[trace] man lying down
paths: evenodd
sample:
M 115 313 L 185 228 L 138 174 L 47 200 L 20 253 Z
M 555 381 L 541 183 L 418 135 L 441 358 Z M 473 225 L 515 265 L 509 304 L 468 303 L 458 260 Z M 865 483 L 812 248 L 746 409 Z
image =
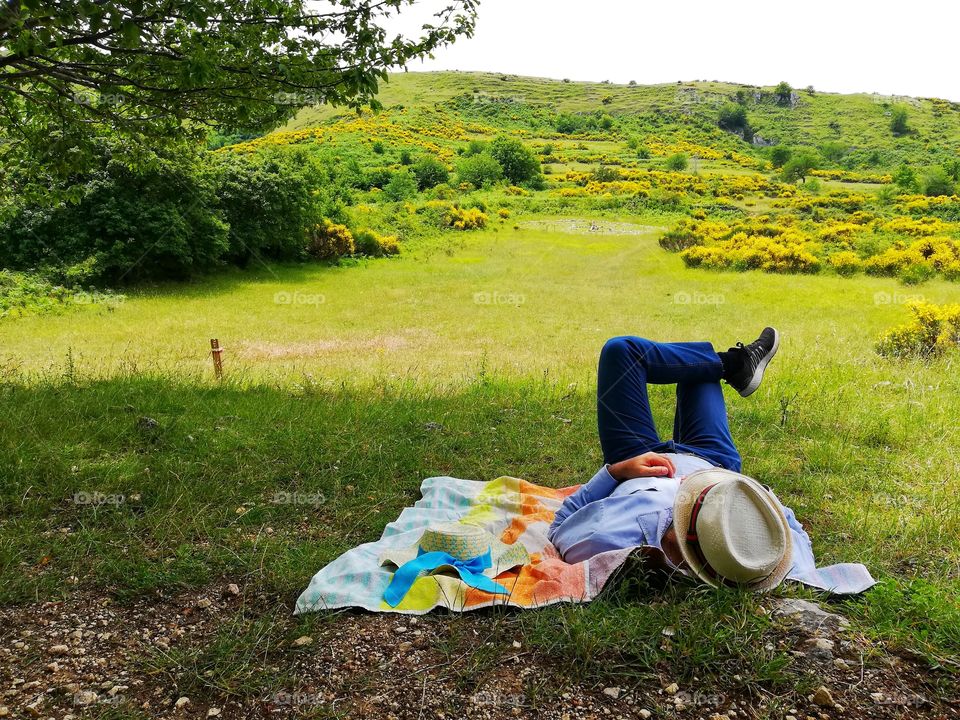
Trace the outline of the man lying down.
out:
M 717 353 L 709 342 L 662 343 L 630 336 L 612 338 L 604 345 L 599 359 L 597 405 L 599 435 L 605 464 L 596 475 L 563 503 L 551 526 L 548 536 L 566 562 L 577 563 L 604 551 L 646 545 L 654 561 L 666 569 L 683 571 L 713 586 L 737 586 L 760 592 L 772 590 L 786 578 L 837 593 L 860 593 L 875 583 L 863 565 L 846 563 L 817 570 L 809 537 L 790 509 L 782 505 L 770 489 L 741 473 L 741 459 L 730 433 L 720 381 L 725 381 L 746 398 L 760 386 L 765 370 L 779 348 L 779 332 L 767 326 L 754 342 Z M 672 440 L 661 441 L 654 424 L 647 391 L 647 384 L 675 384 L 677 400 Z

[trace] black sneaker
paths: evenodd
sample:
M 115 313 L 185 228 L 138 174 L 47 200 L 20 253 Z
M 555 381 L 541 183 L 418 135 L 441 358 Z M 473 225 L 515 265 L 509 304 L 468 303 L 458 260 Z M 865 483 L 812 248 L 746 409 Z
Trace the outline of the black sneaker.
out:
M 742 364 L 727 375 L 725 379 L 743 398 L 751 395 L 760 385 L 766 367 L 779 348 L 779 333 L 773 327 L 765 327 L 758 339 L 746 346 L 741 343 L 729 350 L 731 356 L 741 355 Z

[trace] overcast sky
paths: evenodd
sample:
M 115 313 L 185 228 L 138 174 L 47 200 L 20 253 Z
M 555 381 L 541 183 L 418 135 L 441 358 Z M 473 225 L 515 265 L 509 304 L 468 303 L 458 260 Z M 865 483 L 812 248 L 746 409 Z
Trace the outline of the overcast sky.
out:
M 960 102 L 960 5 L 953 0 L 873 0 L 817 0 L 744 3 L 697 0 L 648 1 L 640 0 L 481 0 L 475 36 L 437 51 L 435 60 L 410 63 L 409 70 L 481 70 L 577 80 L 650 83 L 705 79 L 771 86 L 783 80 L 798 88 L 810 85 L 823 91 L 862 92 L 942 97 Z M 402 24 L 421 21 L 427 2 L 418 9 L 404 11 L 407 17 Z

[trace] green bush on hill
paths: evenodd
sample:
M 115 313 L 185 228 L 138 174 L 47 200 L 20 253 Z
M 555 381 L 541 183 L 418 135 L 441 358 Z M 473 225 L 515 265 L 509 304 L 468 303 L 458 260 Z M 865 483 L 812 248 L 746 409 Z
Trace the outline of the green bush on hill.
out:
M 470 184 L 478 188 L 488 187 L 503 178 L 503 169 L 499 162 L 488 152 L 484 151 L 461 159 L 456 168 L 459 181 Z

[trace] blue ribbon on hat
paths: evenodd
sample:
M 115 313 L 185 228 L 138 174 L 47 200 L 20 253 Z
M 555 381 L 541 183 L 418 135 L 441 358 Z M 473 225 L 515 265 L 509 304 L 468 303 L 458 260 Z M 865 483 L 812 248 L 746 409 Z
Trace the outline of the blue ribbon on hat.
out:
M 461 580 L 470 587 L 496 594 L 509 594 L 508 589 L 481 573 L 492 566 L 491 550 L 467 560 L 460 560 L 445 552 L 440 551 L 424 552 L 422 548 L 418 548 L 418 557 L 405 563 L 397 569 L 384 593 L 384 600 L 392 607 L 396 607 L 403 599 L 421 573 L 434 570 L 442 566 L 452 566 L 457 572 Z

